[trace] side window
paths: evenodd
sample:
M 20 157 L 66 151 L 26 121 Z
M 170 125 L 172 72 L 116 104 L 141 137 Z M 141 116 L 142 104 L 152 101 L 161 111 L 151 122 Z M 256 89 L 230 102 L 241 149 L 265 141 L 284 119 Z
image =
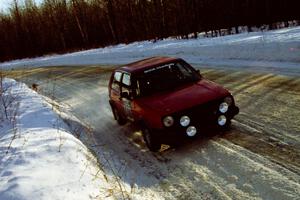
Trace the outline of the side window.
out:
M 128 93 L 129 97 L 130 96 L 132 95 L 131 82 L 131 78 L 130 74 L 124 73 L 122 79 L 122 87 L 121 89 L 122 93 L 124 92 Z
M 119 82 L 120 82 L 122 74 L 123 73 L 116 71 L 118 72 L 115 72 L 114 76 L 114 80 L 118 81 Z
M 129 74 L 124 73 L 122 80 L 122 83 L 127 86 L 130 86 L 131 85 L 130 76 Z
M 112 89 L 117 90 L 115 91 L 120 92 L 120 82 L 122 75 L 122 73 L 120 72 L 115 72 L 114 74 L 114 78 L 112 84 Z

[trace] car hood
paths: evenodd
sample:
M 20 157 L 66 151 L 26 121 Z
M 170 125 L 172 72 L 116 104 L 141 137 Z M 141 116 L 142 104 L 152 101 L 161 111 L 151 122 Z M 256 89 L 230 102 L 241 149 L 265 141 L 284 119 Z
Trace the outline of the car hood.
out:
M 145 106 L 150 109 L 154 110 L 156 112 L 160 113 L 160 115 L 166 115 L 186 109 L 190 108 L 196 105 L 202 104 L 231 94 L 228 91 L 219 85 L 211 81 L 205 79 L 201 79 L 201 80 L 195 83 L 187 85 L 182 87 L 176 88 L 176 90 L 168 91 L 157 94 L 147 97 L 142 98 L 137 101 L 137 103 L 144 107 Z

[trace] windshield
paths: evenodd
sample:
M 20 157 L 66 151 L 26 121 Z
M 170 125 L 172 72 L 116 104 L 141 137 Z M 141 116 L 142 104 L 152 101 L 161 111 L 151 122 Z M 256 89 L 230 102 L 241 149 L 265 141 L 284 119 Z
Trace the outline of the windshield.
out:
M 148 69 L 142 72 L 136 79 L 136 96 L 139 97 L 146 96 L 157 93 L 162 91 L 175 89 L 177 87 L 186 84 L 198 81 L 200 79 L 200 75 L 190 66 L 186 63 L 182 61 L 177 61 L 179 62 L 174 62 L 165 64 Z

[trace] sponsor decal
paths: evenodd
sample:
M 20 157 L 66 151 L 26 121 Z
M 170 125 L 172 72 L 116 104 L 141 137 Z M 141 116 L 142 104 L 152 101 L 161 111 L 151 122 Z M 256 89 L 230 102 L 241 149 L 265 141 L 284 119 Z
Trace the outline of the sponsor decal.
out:
M 164 64 L 166 65 L 159 66 L 145 70 L 144 73 L 144 74 L 154 71 L 168 67 L 170 68 L 171 67 L 175 65 L 175 63 L 170 63 L 168 64 Z

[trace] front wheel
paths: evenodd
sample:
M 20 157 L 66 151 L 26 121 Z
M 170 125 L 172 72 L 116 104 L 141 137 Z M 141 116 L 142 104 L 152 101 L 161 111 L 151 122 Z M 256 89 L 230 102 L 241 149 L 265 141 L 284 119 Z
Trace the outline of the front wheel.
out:
M 154 136 L 153 132 L 149 129 L 146 127 L 145 126 L 142 130 L 143 134 L 143 137 L 146 144 L 150 151 L 156 152 L 160 150 L 161 146 L 161 145 Z
M 117 109 L 113 106 L 112 105 L 112 110 L 115 120 L 117 121 L 119 125 L 123 125 L 126 124 L 126 119 L 123 118 Z

